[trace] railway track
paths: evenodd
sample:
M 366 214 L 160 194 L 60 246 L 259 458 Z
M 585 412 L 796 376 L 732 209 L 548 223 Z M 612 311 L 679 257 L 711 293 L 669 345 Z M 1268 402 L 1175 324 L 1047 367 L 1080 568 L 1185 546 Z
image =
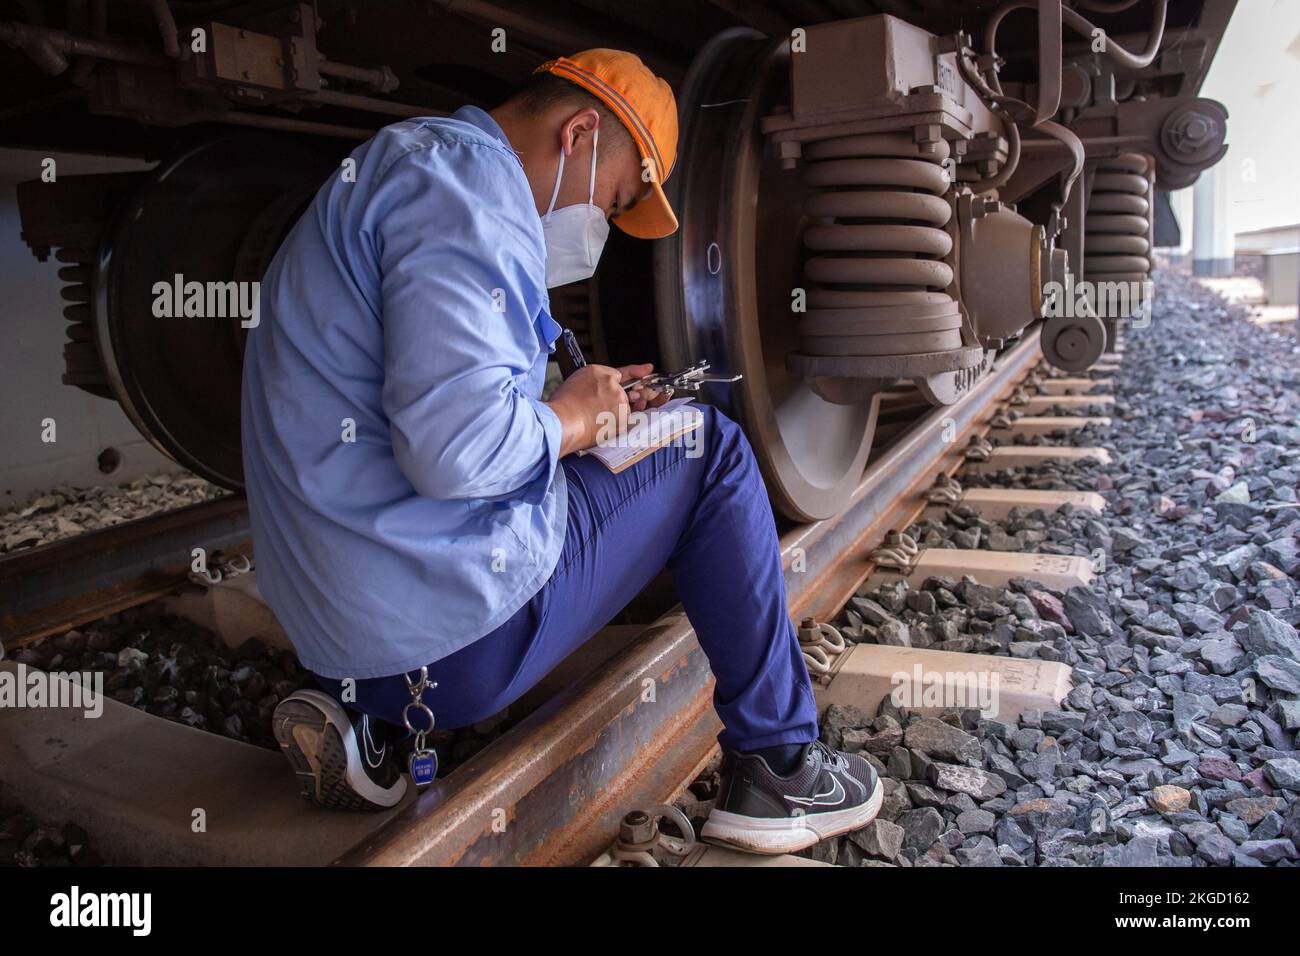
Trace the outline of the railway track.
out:
M 515 736 L 483 751 L 433 792 L 402 811 L 339 861 L 346 864 L 427 865 L 500 863 L 570 865 L 588 862 L 613 840 L 621 817 L 631 808 L 664 803 L 680 792 L 712 755 L 720 725 L 711 707 L 712 682 L 707 664 L 680 607 L 656 621 L 618 656 L 515 729 Z M 845 511 L 833 518 L 797 527 L 780 538 L 791 616 L 830 619 L 874 569 L 867 555 L 891 529 L 905 527 L 926 507 L 926 493 L 937 473 L 953 473 L 962 463 L 962 448 L 970 436 L 986 434 L 994 411 L 1041 357 L 1034 335 L 1002 357 L 990 374 L 958 405 L 930 412 L 871 463 Z M 493 825 L 503 811 L 512 824 L 503 831 Z M 657 689 L 653 701 L 645 700 L 646 687 Z
M 527 717 L 422 794 L 381 815 L 324 815 L 298 802 L 274 753 L 178 725 L 120 705 L 115 731 L 74 716 L 51 723 L 16 710 L 0 713 L 9 724 L 3 763 L 23 772 L 24 803 L 56 809 L 99 833 L 100 851 L 136 862 L 334 862 L 344 865 L 576 865 L 591 862 L 614 840 L 629 809 L 664 804 L 680 794 L 715 754 L 718 722 L 711 705 L 712 681 L 706 660 L 680 607 L 673 607 L 642 626 L 607 628 L 534 694 Z M 249 547 L 242 500 L 231 497 L 0 559 L 0 585 L 5 593 L 4 637 L 7 650 L 165 594 L 206 619 L 232 644 L 268 627 L 265 610 L 233 588 L 213 587 L 202 597 L 186 580 L 192 547 L 240 553 Z M 1033 334 L 1000 356 L 991 370 L 959 404 L 930 411 L 899 432 L 870 462 L 846 509 L 836 517 L 789 528 L 780 538 L 791 612 L 795 619 L 831 620 L 876 569 L 869 556 L 891 530 L 905 527 L 922 515 L 937 477 L 952 475 L 966 463 L 966 447 L 987 434 L 1005 404 L 1041 359 L 1038 337 Z M 208 816 L 233 815 L 216 838 L 193 838 L 188 825 L 204 769 L 220 793 Z M 269 825 L 281 835 L 272 848 L 259 835 Z M 64 755 L 69 748 L 80 757 L 73 774 Z
M 34 899 L 11 909 L 44 925 L 164 929 L 220 925 L 241 939 L 323 926 L 313 874 L 260 889 L 248 867 L 313 867 L 332 887 L 360 867 L 1006 867 L 1022 882 L 1051 867 L 1080 928 L 1248 926 L 1267 911 L 1267 885 L 1243 868 L 1300 866 L 1300 462 L 1294 342 L 1251 327 L 1157 250 L 1186 249 L 1183 191 L 1197 185 L 1192 275 L 1232 268 L 1224 176 L 1202 177 L 1272 115 L 1235 106 L 1245 86 L 1206 80 L 1215 61 L 1239 80 L 1278 59 L 1242 53 L 1253 12 L 1234 0 L 966 0 L 901 4 L 891 0 L 665 0 L 652 15 L 634 0 L 473 0 L 227 4 L 56 0 L 7 5 L 0 18 L 10 230 L 46 268 L 11 281 L 26 408 L 41 409 L 42 448 L 16 417 L 10 498 L 40 497 L 2 517 L 0 555 L 0 864 L 36 868 L 18 887 Z M 366 161 L 356 148 L 390 122 L 500 104 L 550 59 L 581 65 L 587 47 L 632 52 L 676 98 L 676 128 L 629 87 L 581 83 L 627 125 L 679 221 L 675 233 L 649 244 L 612 230 L 595 275 L 549 291 L 548 312 L 598 365 L 632 357 L 674 370 L 705 361 L 735 384 L 703 395 L 743 427 L 774 514 L 786 595 L 816 700 L 821 745 L 865 757 L 880 777 L 880 809 L 871 824 L 784 856 L 760 856 L 696 840 L 724 786 L 711 669 L 666 571 L 523 697 L 475 725 L 431 733 L 440 778 L 385 812 L 333 813 L 302 800 L 273 733 L 279 703 L 315 683 L 259 590 L 243 469 L 245 382 L 286 381 L 244 369 L 293 320 L 271 289 L 320 205 Z M 64 493 L 94 466 L 121 479 L 145 465 L 84 401 L 100 398 L 185 474 Z M 491 110 L 506 140 L 555 123 L 548 108 Z M 348 369 L 363 338 L 345 334 L 300 383 Z M 244 867 L 239 886 L 192 887 L 174 868 Z M 933 902 L 886 878 L 900 905 L 932 920 Z M 307 439 L 333 461 L 333 408 Z M 157 885 L 123 867 L 170 867 Z M 1133 867 L 1200 870 L 1144 880 Z M 550 178 L 535 156 L 525 164 L 529 180 Z M 356 560 L 322 552 L 344 574 Z
M 0 593 L 4 598 L 0 619 L 0 636 L 7 651 L 163 595 L 185 582 L 193 564 L 192 548 L 202 547 L 206 554 L 251 555 L 246 504 L 241 496 L 230 496 L 184 507 L 13 554 L 0 557 Z

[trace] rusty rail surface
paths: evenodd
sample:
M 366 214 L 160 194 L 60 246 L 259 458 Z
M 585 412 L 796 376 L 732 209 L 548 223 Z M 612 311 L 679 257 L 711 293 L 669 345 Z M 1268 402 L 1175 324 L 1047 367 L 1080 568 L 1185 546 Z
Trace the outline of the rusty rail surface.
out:
M 231 553 L 250 553 L 247 507 L 243 496 L 227 496 L 128 522 L 0 557 L 0 638 L 7 649 L 76 627 L 98 618 L 163 595 L 186 580 L 194 546 Z
M 668 801 L 710 757 L 720 725 L 712 707 L 712 681 L 707 661 L 680 606 L 649 627 L 634 643 L 521 722 L 335 862 L 345 865 L 580 865 L 593 859 L 616 837 L 619 819 L 627 810 Z M 968 435 L 986 432 L 992 411 L 1041 356 L 1036 326 L 957 405 L 934 409 L 871 464 L 843 514 L 792 530 L 780 541 L 792 615 L 830 618 L 872 570 L 866 556 L 889 529 L 905 527 L 925 506 L 924 494 L 939 473 L 956 471 Z

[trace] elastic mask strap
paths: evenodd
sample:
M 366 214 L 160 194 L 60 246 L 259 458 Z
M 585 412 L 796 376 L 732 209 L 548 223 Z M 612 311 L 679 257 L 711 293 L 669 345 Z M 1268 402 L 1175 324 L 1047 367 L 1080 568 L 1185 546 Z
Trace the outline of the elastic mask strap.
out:
M 549 205 L 544 218 L 549 219 L 553 211 L 558 195 L 561 186 L 565 161 L 565 154 L 563 148 L 561 147 L 556 181 L 553 190 Z
M 598 127 L 593 133 L 593 151 L 591 163 L 589 197 L 589 205 L 594 205 L 594 191 L 596 175 L 597 154 L 599 137 Z

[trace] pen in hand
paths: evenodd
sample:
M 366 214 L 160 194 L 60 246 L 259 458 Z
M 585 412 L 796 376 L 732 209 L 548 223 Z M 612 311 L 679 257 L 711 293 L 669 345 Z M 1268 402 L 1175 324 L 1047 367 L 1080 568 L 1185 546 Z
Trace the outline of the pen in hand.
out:
M 572 330 L 567 328 L 562 330 L 562 337 L 575 371 L 587 365 L 576 335 Z M 627 392 L 647 386 L 654 376 L 648 376 L 636 379 L 622 385 L 623 390 Z M 674 392 L 671 386 L 657 387 L 651 386 L 650 392 L 665 392 L 670 395 Z
M 563 340 L 575 370 L 586 366 L 587 364 L 579 344 L 575 333 L 570 329 L 565 328 L 562 333 Z

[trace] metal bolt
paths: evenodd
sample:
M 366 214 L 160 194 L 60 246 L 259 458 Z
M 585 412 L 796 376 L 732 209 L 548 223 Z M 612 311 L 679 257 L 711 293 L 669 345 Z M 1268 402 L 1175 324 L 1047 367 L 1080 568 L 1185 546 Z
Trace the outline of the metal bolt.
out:
M 620 842 L 628 844 L 643 844 L 654 838 L 656 831 L 653 821 L 648 814 L 641 810 L 634 810 L 625 815 L 620 825 Z
M 914 141 L 918 144 L 920 153 L 924 155 L 931 155 L 937 153 L 939 142 L 942 138 L 942 131 L 938 124 L 926 124 L 914 128 Z
M 783 169 L 790 170 L 795 169 L 802 154 L 801 145 L 798 141 L 786 140 L 773 143 L 773 153 L 781 162 Z
M 1167 120 L 1162 137 L 1162 141 L 1166 148 L 1176 155 L 1193 156 L 1208 145 L 1212 145 L 1221 135 L 1221 131 L 1214 117 L 1194 108 L 1188 108 L 1171 115 Z

